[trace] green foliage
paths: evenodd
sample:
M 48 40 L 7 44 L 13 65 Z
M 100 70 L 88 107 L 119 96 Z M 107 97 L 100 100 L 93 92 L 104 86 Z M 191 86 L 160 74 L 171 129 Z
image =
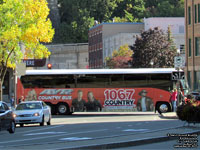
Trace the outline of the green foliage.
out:
M 166 68 L 173 67 L 174 65 L 174 61 L 173 59 L 176 54 L 176 49 L 174 45 L 173 41 L 169 41 L 168 38 L 167 34 L 164 33 L 163 30 L 160 29 L 156 27 L 157 28 L 151 29 L 150 29 L 141 33 L 141 36 L 138 36 L 136 39 L 135 43 L 131 48 L 133 51 L 134 52 L 133 57 L 133 67 L 140 68 L 148 68 L 155 67 Z
M 145 2 L 145 9 L 146 7 L 145 15 L 143 16 L 148 17 L 184 17 L 184 0 L 161 0 L 144 0 Z
M 144 17 L 184 17 L 184 0 L 58 0 L 60 14 L 61 20 L 61 27 L 59 27 L 58 34 L 59 38 L 55 42 L 61 43 L 82 42 L 88 42 L 88 31 L 94 24 L 94 20 L 96 20 L 100 23 L 105 22 L 113 22 L 113 18 L 115 22 L 141 22 Z

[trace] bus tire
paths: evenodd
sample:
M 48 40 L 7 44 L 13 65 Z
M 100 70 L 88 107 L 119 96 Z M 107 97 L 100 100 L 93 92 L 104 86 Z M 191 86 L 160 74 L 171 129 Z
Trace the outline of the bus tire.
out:
M 61 115 L 65 115 L 70 113 L 69 107 L 67 103 L 58 103 L 57 106 L 57 112 Z
M 159 111 L 157 112 L 161 114 L 164 113 L 172 111 L 171 110 L 170 104 L 165 102 L 161 102 L 156 105 L 156 110 Z

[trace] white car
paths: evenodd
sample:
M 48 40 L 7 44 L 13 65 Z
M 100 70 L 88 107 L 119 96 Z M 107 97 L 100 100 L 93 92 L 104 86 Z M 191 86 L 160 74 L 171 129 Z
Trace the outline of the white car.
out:
M 15 123 L 20 125 L 22 128 L 24 125 L 25 124 L 29 124 L 40 123 L 40 126 L 43 126 L 45 122 L 49 125 L 51 124 L 51 111 L 50 107 L 43 102 L 41 101 L 27 101 L 25 102 L 21 102 L 16 108 L 13 115 L 15 119 Z

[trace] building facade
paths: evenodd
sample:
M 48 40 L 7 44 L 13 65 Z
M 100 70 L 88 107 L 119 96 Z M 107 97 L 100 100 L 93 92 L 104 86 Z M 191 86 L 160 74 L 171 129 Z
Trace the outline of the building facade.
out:
M 142 23 L 101 23 L 103 24 L 98 24 L 93 27 L 89 29 L 88 37 L 89 47 L 89 68 L 103 68 L 105 67 L 105 63 L 104 60 L 106 56 L 110 56 L 110 55 L 114 49 L 118 49 L 120 45 L 129 44 L 127 41 L 131 41 L 132 44 L 134 41 L 134 39 L 130 39 L 130 38 L 126 40 L 127 36 L 124 36 L 125 34 L 130 36 L 134 34 L 135 33 L 140 33 L 143 29 L 144 31 L 144 24 Z
M 47 69 L 47 64 L 51 64 L 52 65 L 52 69 L 83 69 L 88 68 L 88 43 L 77 43 L 73 44 L 60 44 L 50 45 L 46 45 L 51 53 L 51 54 L 48 59 L 47 57 L 46 64 L 44 67 L 38 67 L 34 69 Z
M 170 27 L 172 35 L 176 48 L 181 50 L 181 53 L 184 54 L 184 58 L 185 56 L 185 23 L 185 18 L 183 17 L 153 17 L 151 18 L 144 18 L 145 30 L 145 31 L 151 28 L 160 27 L 158 28 L 162 29 L 166 34 L 169 26 Z
M 186 64 L 185 71 L 186 77 L 188 81 L 189 86 L 191 89 L 192 90 L 200 90 L 200 0 L 185 0 L 185 17 L 186 35 L 185 39 L 186 51 Z

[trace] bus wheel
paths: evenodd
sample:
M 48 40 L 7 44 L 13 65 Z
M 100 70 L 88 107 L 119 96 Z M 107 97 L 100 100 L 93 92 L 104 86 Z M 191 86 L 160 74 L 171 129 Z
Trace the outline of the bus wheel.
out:
M 159 103 L 157 106 L 157 110 L 160 114 L 165 113 L 170 111 L 170 105 L 167 103 Z
M 59 103 L 57 106 L 57 111 L 60 115 L 64 115 L 69 113 L 69 106 L 65 103 Z

